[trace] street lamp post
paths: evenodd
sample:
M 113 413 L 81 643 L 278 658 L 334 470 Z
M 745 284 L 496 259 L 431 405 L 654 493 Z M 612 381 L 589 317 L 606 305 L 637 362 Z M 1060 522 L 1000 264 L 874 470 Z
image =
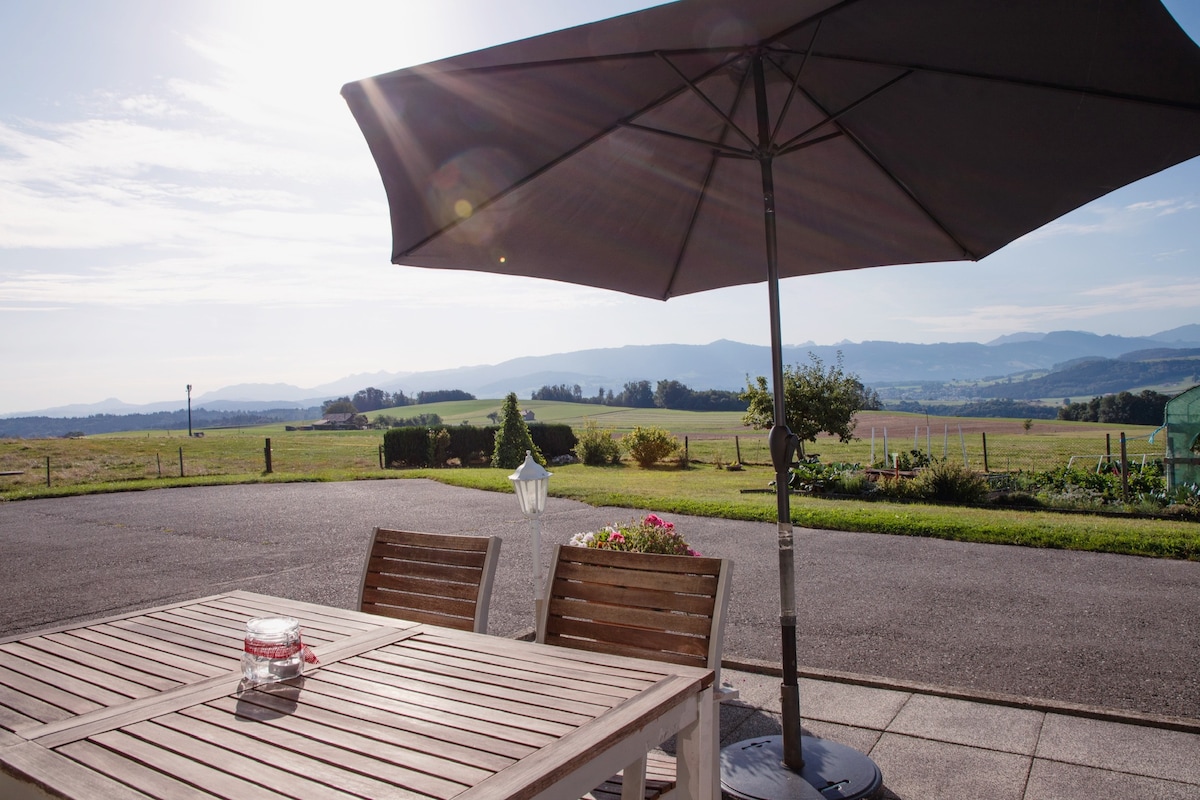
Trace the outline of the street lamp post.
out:
M 192 427 L 191 398 L 192 385 L 188 384 L 186 387 L 187 391 L 188 419 L 188 432 L 189 438 L 193 436 Z
M 513 483 L 515 492 L 522 512 L 529 521 L 531 535 L 533 588 L 535 605 L 535 629 L 541 618 L 543 599 L 541 580 L 540 518 L 545 508 L 547 498 L 549 477 L 553 474 L 546 470 L 532 458 L 531 452 L 527 451 L 525 460 L 509 478 Z

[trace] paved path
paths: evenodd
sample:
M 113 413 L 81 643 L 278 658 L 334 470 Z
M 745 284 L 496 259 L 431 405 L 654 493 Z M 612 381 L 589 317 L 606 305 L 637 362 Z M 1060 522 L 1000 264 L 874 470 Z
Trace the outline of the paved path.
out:
M 799 655 L 802 668 L 882 676 L 894 681 L 1038 698 L 1200 720 L 1200 562 L 1182 562 L 865 534 L 798 530 Z M 238 587 L 350 608 L 354 602 L 365 544 L 374 525 L 433 531 L 499 534 L 504 540 L 491 617 L 491 632 L 509 636 L 532 625 L 528 530 L 511 495 L 458 489 L 419 479 L 338 483 L 202 487 L 0 504 L 0 636 Z M 774 525 L 668 515 L 700 552 L 734 559 L 733 591 L 725 651 L 729 659 L 778 664 L 778 588 Z M 552 497 L 541 529 L 547 562 L 551 545 L 611 521 L 629 520 L 638 513 L 627 509 L 597 509 Z

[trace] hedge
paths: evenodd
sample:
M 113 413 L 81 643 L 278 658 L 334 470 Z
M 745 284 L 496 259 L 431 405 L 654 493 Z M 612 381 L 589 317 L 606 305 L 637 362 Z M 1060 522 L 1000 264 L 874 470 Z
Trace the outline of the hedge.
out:
M 446 453 L 447 459 L 457 458 L 464 467 L 473 464 L 488 464 L 494 447 L 494 438 L 498 427 L 454 426 L 413 426 L 388 429 L 384 434 L 384 460 L 388 467 L 419 467 L 442 466 L 433 462 L 431 432 L 445 429 L 450 438 Z M 572 453 L 578 439 L 569 425 L 536 423 L 528 426 L 534 443 L 548 459 Z

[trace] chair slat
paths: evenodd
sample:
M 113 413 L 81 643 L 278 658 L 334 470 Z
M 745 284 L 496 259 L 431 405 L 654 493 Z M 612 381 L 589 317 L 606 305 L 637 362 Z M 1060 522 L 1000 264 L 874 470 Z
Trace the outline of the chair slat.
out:
M 376 528 L 365 561 L 360 589 L 360 610 L 418 622 L 435 624 L 458 629 L 486 632 L 488 608 L 500 544 L 500 538 L 446 534 L 432 534 Z

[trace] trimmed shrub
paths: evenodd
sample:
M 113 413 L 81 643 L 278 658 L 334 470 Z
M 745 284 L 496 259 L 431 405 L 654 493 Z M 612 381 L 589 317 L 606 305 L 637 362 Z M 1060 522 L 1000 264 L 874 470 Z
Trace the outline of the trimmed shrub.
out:
M 384 453 L 385 463 L 390 467 L 429 467 L 431 459 L 429 429 L 423 426 L 414 427 L 394 428 L 384 432 Z
M 473 463 L 488 463 L 493 455 L 496 430 L 495 426 L 487 426 L 483 427 L 461 425 L 445 428 L 450 438 L 448 449 L 448 459 L 457 458 L 462 466 L 468 466 Z
M 988 492 L 987 482 L 978 474 L 959 464 L 948 461 L 937 461 L 923 470 L 913 479 L 914 488 L 920 497 L 938 502 L 957 503 L 978 503 L 984 500 Z
M 600 466 L 620 463 L 620 445 L 613 439 L 612 430 L 607 428 L 602 429 L 595 420 L 585 418 L 583 432 L 574 448 L 574 454 L 584 464 L 590 466 Z
M 633 430 L 621 438 L 621 444 L 641 467 L 648 467 L 661 460 L 666 459 L 680 450 L 679 440 L 663 428 L 635 426 Z
M 441 428 L 431 429 L 428 434 L 429 438 L 429 443 L 430 461 L 433 466 L 444 466 L 449 459 L 449 450 L 451 438 L 446 428 Z
M 536 423 L 528 426 L 530 435 L 534 444 L 546 458 L 554 458 L 572 453 L 578 442 L 576 435 L 570 425 L 562 424 Z

